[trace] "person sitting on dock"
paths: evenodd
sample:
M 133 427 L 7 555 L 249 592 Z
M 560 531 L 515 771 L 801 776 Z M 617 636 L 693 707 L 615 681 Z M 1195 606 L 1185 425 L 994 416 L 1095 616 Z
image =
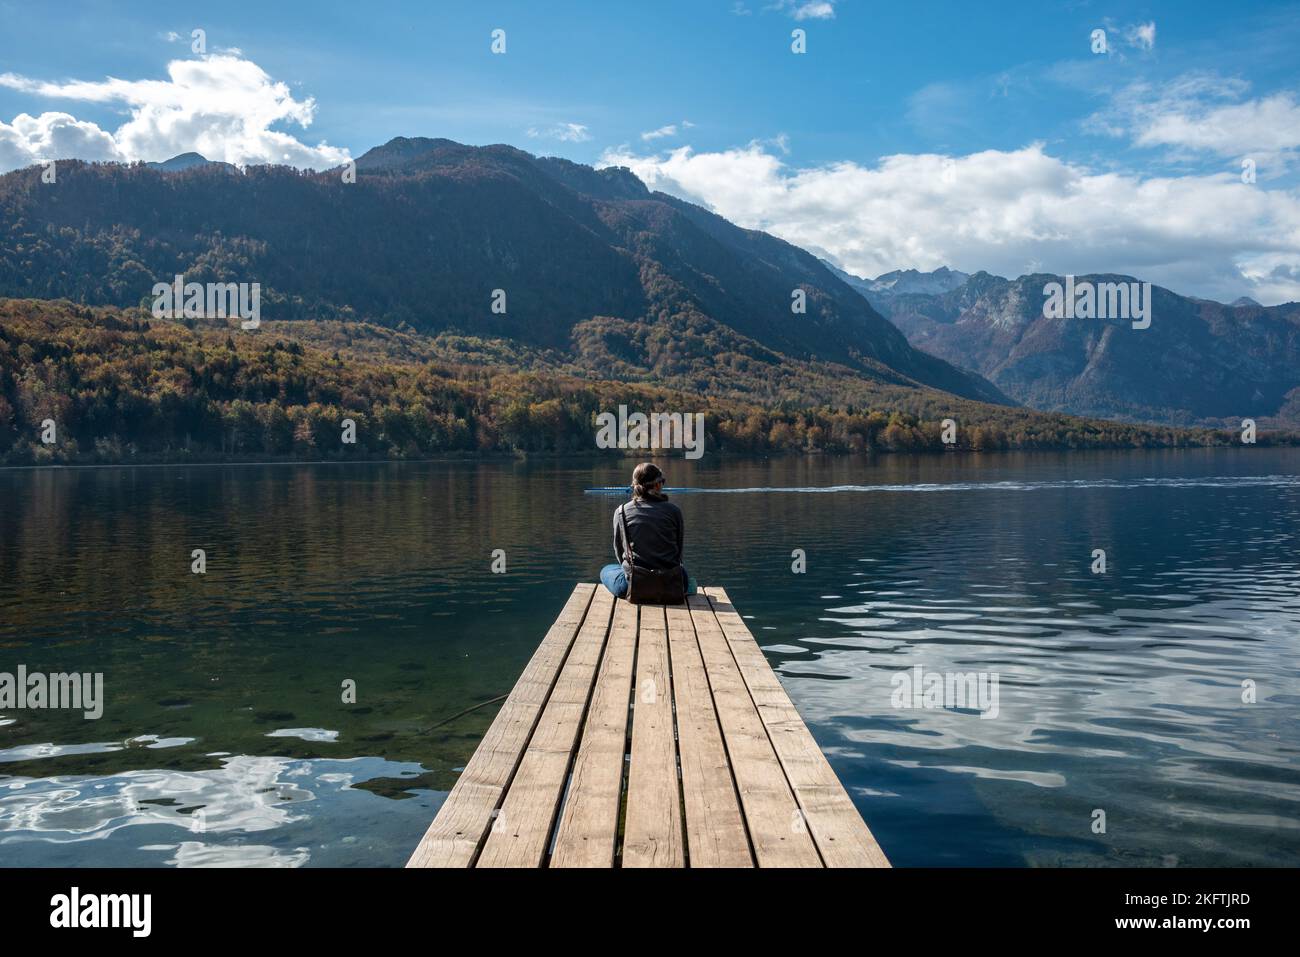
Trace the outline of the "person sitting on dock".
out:
M 613 520 L 615 554 L 621 563 L 603 566 L 600 575 L 601 581 L 614 596 L 637 603 L 678 604 L 695 591 L 695 586 L 682 563 L 684 535 L 684 523 L 681 511 L 663 492 L 665 477 L 657 465 L 647 462 L 638 465 L 633 472 L 632 485 L 633 499 L 616 509 Z

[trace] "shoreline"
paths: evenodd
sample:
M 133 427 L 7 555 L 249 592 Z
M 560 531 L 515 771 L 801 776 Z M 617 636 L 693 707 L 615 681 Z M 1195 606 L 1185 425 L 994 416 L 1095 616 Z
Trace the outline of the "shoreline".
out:
M 527 463 L 535 461 L 550 463 L 563 459 L 586 461 L 628 462 L 654 458 L 640 453 L 653 450 L 620 450 L 621 455 L 603 451 L 509 453 L 457 453 L 415 458 L 301 459 L 289 458 L 274 459 L 112 462 L 17 464 L 0 464 L 0 472 L 147 468 L 389 465 L 467 463 Z M 1098 453 L 1244 451 L 1251 449 L 1283 450 L 1300 448 L 1298 442 L 1262 443 L 1246 446 L 1230 443 L 1206 445 L 1126 446 L 1075 448 L 995 449 L 985 450 L 969 449 L 897 451 L 881 449 L 860 452 L 815 450 L 802 452 L 715 452 L 717 458 L 738 461 L 821 459 L 845 460 L 884 457 L 922 460 L 956 456 L 1065 455 L 1075 456 Z M 678 462 L 678 456 L 661 456 L 662 461 Z

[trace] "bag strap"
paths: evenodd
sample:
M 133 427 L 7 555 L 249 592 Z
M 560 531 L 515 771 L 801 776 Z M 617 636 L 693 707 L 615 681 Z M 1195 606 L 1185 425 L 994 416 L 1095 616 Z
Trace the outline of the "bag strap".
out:
M 625 550 L 623 558 L 631 565 L 635 565 L 635 557 L 628 531 L 625 513 L 626 502 L 618 508 L 623 531 L 623 539 Z

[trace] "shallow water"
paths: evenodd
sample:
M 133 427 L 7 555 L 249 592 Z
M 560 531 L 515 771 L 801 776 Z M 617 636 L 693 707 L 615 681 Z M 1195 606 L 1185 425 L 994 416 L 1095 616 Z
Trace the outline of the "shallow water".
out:
M 1300 864 L 1300 676 L 1300 451 L 1246 450 L 667 462 L 687 524 L 687 563 L 701 582 L 725 585 L 886 851 L 896 864 L 1138 865 Z M 630 462 L 195 467 L 0 471 L 0 672 L 103 672 L 107 705 L 98 721 L 70 711 L 0 710 L 0 865 L 401 865 L 496 712 L 493 704 L 429 731 L 448 716 L 508 691 L 571 588 L 611 559 L 609 513 L 618 498 L 584 491 L 624 483 Z M 997 715 L 969 706 L 897 708 L 897 675 L 980 673 L 998 677 Z M 206 549 L 207 574 L 191 574 L 192 549 Z M 491 573 L 492 550 L 506 550 L 507 574 Z M 1107 573 L 1091 573 L 1096 548 L 1107 550 Z M 807 573 L 792 573 L 792 550 L 805 550 Z M 341 702 L 343 681 L 356 682 L 356 704 Z M 1255 682 L 1256 703 L 1243 703 L 1243 681 Z

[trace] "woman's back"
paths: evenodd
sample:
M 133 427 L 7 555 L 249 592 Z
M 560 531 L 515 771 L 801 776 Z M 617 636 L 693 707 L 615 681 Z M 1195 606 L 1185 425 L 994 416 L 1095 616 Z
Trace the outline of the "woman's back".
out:
M 684 522 L 680 509 L 663 494 L 664 478 L 662 471 L 652 463 L 641 463 L 633 472 L 633 499 L 616 509 L 613 517 L 614 551 L 618 563 L 604 566 L 600 573 L 601 582 L 614 596 L 634 602 L 679 604 L 685 595 L 695 594 L 694 583 L 683 564 Z
M 656 496 L 637 498 L 622 505 L 614 512 L 613 521 L 615 552 L 620 561 L 626 556 L 622 537 L 624 520 L 631 543 L 636 565 L 657 570 L 666 570 L 682 564 L 684 525 L 682 514 L 678 506 L 665 498 Z

